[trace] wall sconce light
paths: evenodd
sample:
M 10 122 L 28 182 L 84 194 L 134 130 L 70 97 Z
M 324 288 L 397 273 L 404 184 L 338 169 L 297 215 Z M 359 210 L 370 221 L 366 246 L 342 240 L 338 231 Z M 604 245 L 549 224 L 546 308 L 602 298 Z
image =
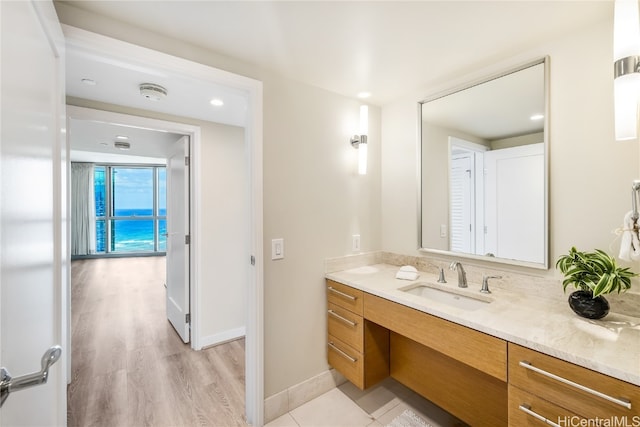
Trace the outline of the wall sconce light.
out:
M 354 135 L 350 141 L 352 146 L 358 150 L 358 173 L 361 175 L 366 175 L 367 171 L 367 149 L 368 143 L 367 139 L 368 129 L 368 106 L 362 105 L 360 108 L 360 122 L 359 135 Z
M 638 122 L 638 103 L 640 96 L 640 22 L 638 0 L 616 0 L 614 6 L 614 84 L 615 138 L 620 141 L 637 138 Z

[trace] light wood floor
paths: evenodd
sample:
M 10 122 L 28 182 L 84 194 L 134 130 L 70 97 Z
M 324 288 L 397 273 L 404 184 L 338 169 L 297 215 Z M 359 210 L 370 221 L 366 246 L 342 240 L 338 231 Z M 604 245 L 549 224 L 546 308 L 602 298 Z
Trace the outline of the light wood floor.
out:
M 143 257 L 139 258 L 118 258 L 72 261 L 72 381 L 68 388 L 68 426 L 247 426 L 245 415 L 244 339 L 196 352 L 182 342 L 165 317 L 165 257 Z

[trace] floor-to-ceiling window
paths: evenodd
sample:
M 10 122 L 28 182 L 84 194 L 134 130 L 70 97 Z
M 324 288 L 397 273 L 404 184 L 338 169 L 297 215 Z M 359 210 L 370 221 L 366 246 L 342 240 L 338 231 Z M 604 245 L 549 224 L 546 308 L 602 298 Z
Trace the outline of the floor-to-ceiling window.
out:
M 166 251 L 166 166 L 95 165 L 94 174 L 96 217 L 96 252 L 105 254 L 114 253 L 141 253 L 162 252 Z

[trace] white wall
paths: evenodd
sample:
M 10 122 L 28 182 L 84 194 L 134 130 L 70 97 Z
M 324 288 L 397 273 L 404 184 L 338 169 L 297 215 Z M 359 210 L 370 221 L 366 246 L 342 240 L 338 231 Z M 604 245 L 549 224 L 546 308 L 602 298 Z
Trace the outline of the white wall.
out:
M 441 237 L 439 226 L 443 225 L 449 228 L 450 188 L 449 184 L 450 154 L 450 137 L 454 137 L 481 145 L 489 146 L 489 143 L 481 138 L 460 131 L 456 129 L 451 129 L 423 122 L 422 129 L 422 153 L 421 157 L 425 172 L 421 177 L 422 181 L 422 191 L 430 197 L 422 200 L 422 215 L 424 219 L 422 230 L 422 242 L 429 242 L 429 247 L 440 250 L 449 250 L 450 244 L 450 236 Z
M 440 90 L 546 55 L 550 56 L 550 270 L 537 273 L 548 276 L 557 275 L 553 267 L 556 259 L 574 245 L 583 250 L 601 248 L 615 255 L 620 247 L 612 231 L 621 225 L 623 216 L 630 207 L 630 182 L 640 176 L 638 164 L 638 142 L 615 142 L 613 135 L 612 23 L 609 18 L 600 23 L 561 39 L 521 52 L 516 51 L 468 76 L 460 76 L 454 80 L 437 82 L 384 107 L 382 111 L 382 131 L 384 143 L 382 149 L 382 246 L 384 250 L 413 255 L 417 254 L 416 179 L 416 102 Z
M 357 129 L 359 113 L 358 103 L 317 88 L 283 79 L 272 78 L 265 81 L 264 154 L 265 304 L 265 397 L 308 379 L 326 369 L 326 298 L 324 282 L 324 262 L 326 258 L 351 253 L 351 235 L 361 234 L 362 251 L 378 249 L 380 245 L 380 217 L 379 178 L 380 123 L 379 108 L 370 108 L 369 130 L 369 173 L 365 176 L 357 175 L 357 152 L 350 146 L 349 137 Z M 272 238 L 285 238 L 285 260 L 270 261 Z
M 270 72 L 207 50 L 76 9 L 67 4 L 55 3 L 60 22 L 263 81 L 264 221 L 264 284 L 265 398 L 329 369 L 326 359 L 326 300 L 324 282 L 324 259 L 351 253 L 351 235 L 361 234 L 361 251 L 379 250 L 380 246 L 380 108 L 369 108 L 369 173 L 365 176 L 357 175 L 357 154 L 348 141 L 358 127 L 359 102 L 315 87 L 277 76 Z M 271 261 L 271 242 L 272 238 L 285 238 L 285 260 Z
M 247 310 L 248 257 L 250 252 L 248 243 L 249 233 L 249 173 L 246 147 L 244 141 L 244 128 L 213 124 L 207 124 L 203 129 L 203 140 L 200 159 L 201 165 L 200 183 L 202 196 L 201 240 L 202 257 L 200 267 L 201 277 L 206 278 L 201 285 L 201 344 L 205 345 L 236 337 L 233 335 L 242 334 L 246 326 Z

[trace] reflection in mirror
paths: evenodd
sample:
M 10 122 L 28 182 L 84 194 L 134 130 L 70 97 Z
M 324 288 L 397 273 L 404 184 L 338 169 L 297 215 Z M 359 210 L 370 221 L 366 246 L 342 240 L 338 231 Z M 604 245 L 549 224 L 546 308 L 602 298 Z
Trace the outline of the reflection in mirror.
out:
M 431 252 L 544 268 L 548 267 L 547 190 L 547 141 L 546 59 L 543 59 L 473 85 L 426 100 L 420 104 L 421 140 L 421 159 L 419 237 L 421 249 Z

